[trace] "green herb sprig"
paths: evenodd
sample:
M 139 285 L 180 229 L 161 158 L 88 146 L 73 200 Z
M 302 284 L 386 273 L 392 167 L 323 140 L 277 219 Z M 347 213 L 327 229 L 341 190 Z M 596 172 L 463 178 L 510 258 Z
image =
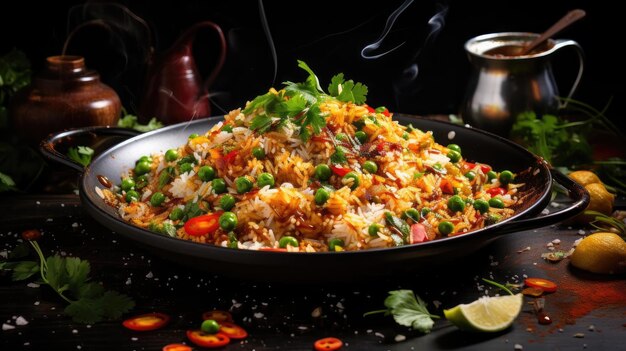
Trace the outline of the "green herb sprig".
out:
M 380 313 L 387 315 L 392 315 L 396 323 L 424 333 L 430 333 L 434 324 L 434 319 L 439 319 L 440 317 L 429 312 L 426 304 L 419 296 L 415 295 L 413 290 L 400 290 L 390 291 L 389 296 L 385 299 L 384 304 L 388 309 L 372 311 L 366 313 L 362 316 L 367 316 Z
M 12 280 L 17 281 L 26 280 L 39 273 L 42 283 L 50 286 L 68 304 L 63 312 L 72 318 L 74 322 L 88 324 L 96 323 L 106 319 L 117 319 L 130 310 L 135 306 L 134 301 L 126 295 L 111 290 L 107 290 L 99 283 L 90 281 L 89 275 L 91 267 L 89 262 L 76 257 L 63 257 L 56 255 L 45 258 L 41 249 L 36 241 L 28 241 L 39 257 L 39 262 L 35 261 L 4 262 L 0 263 L 0 270 L 12 270 Z M 27 254 L 22 246 L 19 255 L 24 256 Z M 9 256 L 16 257 L 17 253 Z
M 80 146 L 76 147 L 70 147 L 67 154 L 69 158 L 85 167 L 90 163 L 94 154 L 94 150 L 92 148 L 85 146 Z
M 306 71 L 309 75 L 304 82 L 296 83 L 288 81 L 283 83 L 285 87 L 283 91 L 276 93 L 271 92 L 258 96 L 250 102 L 241 113 L 248 115 L 254 112 L 258 112 L 251 122 L 250 129 L 260 133 L 264 133 L 274 128 L 280 127 L 290 122 L 299 128 L 299 136 L 305 142 L 313 135 L 319 135 L 326 126 L 325 116 L 320 109 L 320 103 L 332 97 L 344 102 L 353 102 L 357 104 L 365 103 L 368 90 L 366 86 L 361 83 L 355 83 L 351 80 L 345 81 L 343 73 L 338 74 L 331 79 L 331 83 L 328 88 L 329 94 L 325 93 L 321 87 L 319 79 L 312 70 L 305 62 L 298 60 L 298 66 Z

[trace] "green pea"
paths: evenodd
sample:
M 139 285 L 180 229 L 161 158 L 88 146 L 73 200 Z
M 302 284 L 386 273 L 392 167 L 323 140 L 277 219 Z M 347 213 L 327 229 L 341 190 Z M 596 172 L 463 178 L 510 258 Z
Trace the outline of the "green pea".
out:
M 459 145 L 455 144 L 448 144 L 447 147 L 448 149 L 453 150 L 459 153 L 462 153 L 461 148 Z
M 196 133 L 191 133 L 193 134 L 190 134 L 188 138 L 189 140 L 194 139 L 200 136 Z
M 348 180 L 352 180 L 352 184 L 350 185 L 350 189 L 353 190 L 354 190 L 359 186 L 360 182 L 359 176 L 354 172 L 348 172 L 343 178 L 343 180 L 350 181 Z
M 476 175 L 477 174 L 473 171 L 468 171 L 464 176 L 469 180 L 471 181 L 475 179 Z
M 482 214 L 488 212 L 489 208 L 490 207 L 488 202 L 482 199 L 478 199 L 474 201 L 473 207 Z
M 166 151 L 165 155 L 165 159 L 170 162 L 175 161 L 179 156 L 178 151 L 175 149 L 170 149 Z
M 153 207 L 157 207 L 161 205 L 165 200 L 165 195 L 162 193 L 160 192 L 156 192 L 151 196 L 150 201 L 150 202 Z
M 365 132 L 361 131 L 357 131 L 355 134 L 355 138 L 362 144 L 363 144 L 368 140 L 368 136 Z
M 317 189 L 317 190 L 314 196 L 315 203 L 319 206 L 321 206 L 325 204 L 330 197 L 330 193 L 327 189 L 322 187 L 322 188 Z
M 500 183 L 505 185 L 509 183 L 514 179 L 514 175 L 511 171 L 507 170 L 500 172 L 499 179 Z
M 229 194 L 224 194 L 220 199 L 220 206 L 223 210 L 228 211 L 232 209 L 235 205 L 236 201 L 234 197 L 233 196 Z
M 315 172 L 314 170 L 315 176 L 316 178 L 321 181 L 325 181 L 331 178 L 332 172 L 330 168 L 327 164 L 320 164 L 315 167 Z
M 362 167 L 365 171 L 369 173 L 374 174 L 377 172 L 378 168 L 377 164 L 375 162 L 368 160 L 363 163 Z
M 137 164 L 141 162 L 145 162 L 152 163 L 152 160 L 150 156 L 143 155 L 145 156 L 141 156 L 136 162 L 136 164 Z
M 135 190 L 131 190 L 127 192 L 125 198 L 128 203 L 132 202 L 137 201 L 139 200 L 139 196 L 138 192 L 134 191 Z
M 431 211 L 431 209 L 426 207 L 423 207 L 420 212 L 422 217 L 425 218 Z
M 261 160 L 265 158 L 265 152 L 263 148 L 259 147 L 254 147 L 252 150 L 252 155 L 257 159 Z
M 150 172 L 151 168 L 151 163 L 147 161 L 141 161 L 136 165 L 134 170 L 136 175 L 142 175 L 147 173 Z
M 227 191 L 226 182 L 221 178 L 216 178 L 211 181 L 211 186 L 213 190 L 216 194 L 221 194 L 226 192 Z
M 449 209 L 454 212 L 462 212 L 465 208 L 465 204 L 462 198 L 458 195 L 453 195 L 455 196 L 450 197 L 447 203 Z
M 460 161 L 462 157 L 460 153 L 454 150 L 450 150 L 447 155 L 447 156 L 450 160 L 452 163 L 456 163 Z
M 330 251 L 343 251 L 341 250 L 345 245 L 344 241 L 342 239 L 336 238 L 332 238 L 334 239 L 329 240 L 329 247 Z
M 127 191 L 128 191 L 134 188 L 136 184 L 134 180 L 131 178 L 124 178 L 122 181 L 120 186 L 122 190 Z
M 246 177 L 242 176 L 243 177 L 237 177 L 235 180 L 235 186 L 238 193 L 241 194 L 245 193 L 251 190 L 253 186 L 253 184 L 251 180 Z
M 497 177 L 497 173 L 493 171 L 489 171 L 488 173 L 487 171 L 487 179 L 490 183 L 494 178 L 495 180 Z
M 176 207 L 170 212 L 169 217 L 169 219 L 174 221 L 182 219 L 184 215 L 184 211 L 180 207 Z
M 409 138 L 409 133 L 407 132 L 405 132 L 402 134 L 402 138 L 406 140 L 410 139 Z
M 454 224 L 448 221 L 443 221 L 439 223 L 438 228 L 439 232 L 443 235 L 447 235 L 453 232 L 454 230 Z
M 294 247 L 298 247 L 299 244 L 297 239 L 295 237 L 291 236 L 283 236 L 279 241 L 279 247 L 281 248 L 285 248 L 289 245 Z
M 199 168 L 198 172 L 198 176 L 202 181 L 206 182 L 210 181 L 214 179 L 216 175 L 216 171 L 215 170 L 212 166 L 206 165 Z
M 378 233 L 381 227 L 381 225 L 376 223 L 372 223 L 368 228 L 368 234 L 372 237 L 378 237 Z
M 232 133 L 233 131 L 233 126 L 229 124 L 227 124 L 222 126 L 221 131 L 229 133 Z
M 210 334 L 215 334 L 219 331 L 220 327 L 220 326 L 217 321 L 216 321 L 212 319 L 207 319 L 202 322 L 201 326 L 201 330 L 203 333 Z
M 335 139 L 339 141 L 345 141 L 347 138 L 346 134 L 342 133 L 339 133 L 335 135 Z
M 138 177 L 136 177 L 135 182 L 135 188 L 137 189 L 141 189 L 148 185 L 149 179 L 147 175 L 142 175 Z
M 232 212 L 225 212 L 220 216 L 218 221 L 220 226 L 223 230 L 228 232 L 234 230 L 237 225 L 238 221 L 236 214 Z
M 193 169 L 193 165 L 190 163 L 183 163 L 179 165 L 180 172 L 183 173 L 188 173 L 192 171 Z
M 488 225 L 494 224 L 500 221 L 501 220 L 501 216 L 496 214 L 492 214 L 490 213 L 485 220 L 485 224 Z
M 435 171 L 439 172 L 443 171 L 443 167 L 440 163 L 436 163 L 432 165 L 432 167 Z
M 501 209 L 505 207 L 505 206 L 503 202 L 500 198 L 496 197 L 497 198 L 493 198 L 489 199 L 488 204 L 492 207 Z
M 275 181 L 273 175 L 269 173 L 261 173 L 257 178 L 257 184 L 259 188 L 262 188 L 268 185 L 269 185 L 270 188 L 274 186 L 275 185 Z
M 407 218 L 409 218 L 415 222 L 419 222 L 420 218 L 420 213 L 417 209 L 413 208 L 412 208 L 405 210 L 402 217 L 406 219 Z

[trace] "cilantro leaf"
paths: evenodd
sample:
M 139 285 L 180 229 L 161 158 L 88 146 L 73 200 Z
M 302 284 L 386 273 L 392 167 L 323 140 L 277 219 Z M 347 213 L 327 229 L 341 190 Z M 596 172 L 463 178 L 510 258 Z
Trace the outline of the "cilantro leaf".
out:
M 46 262 L 47 266 L 45 273 L 45 279 L 52 288 L 58 292 L 63 292 L 69 288 L 69 282 L 68 275 L 66 267 L 66 260 L 59 255 L 55 255 L 47 258 Z
M 84 284 L 79 287 L 76 296 L 79 300 L 87 298 L 87 299 L 94 298 L 100 296 L 104 293 L 104 288 L 100 283 L 94 282 L 90 282 L 85 284 Z
M 318 78 L 312 70 L 304 61 L 298 60 L 298 67 L 299 67 L 303 69 L 309 73 L 309 77 L 307 79 L 307 84 L 317 90 L 318 92 L 323 93 L 320 83 Z
M 64 313 L 71 317 L 74 322 L 78 323 L 89 324 L 93 324 L 99 322 L 103 320 L 103 309 L 102 305 L 98 303 L 98 300 L 94 299 L 81 299 L 76 301 L 72 301 L 64 310 Z
M 79 146 L 76 148 L 72 148 L 74 147 L 69 148 L 67 155 L 71 159 L 76 162 L 84 166 L 86 166 L 90 163 L 94 153 L 94 150 L 89 147 L 83 146 Z
M 284 82 L 286 94 L 290 97 L 294 97 L 300 95 L 310 104 L 316 104 L 320 96 L 319 92 L 315 88 L 310 85 L 306 83 L 302 83 Z
M 345 102 L 353 102 L 356 104 L 361 104 L 365 103 L 368 90 L 367 86 L 366 86 L 361 83 L 356 83 L 352 80 L 345 81 L 343 73 L 340 73 L 331 78 L 331 83 L 328 88 L 330 95 L 337 98 L 339 100 Z
M 268 131 L 272 126 L 272 118 L 268 115 L 264 113 L 258 115 L 253 118 L 249 127 L 252 130 L 256 131 L 260 133 L 264 133 Z
M 339 95 L 340 94 L 339 87 L 345 80 L 344 79 L 344 75 L 343 73 L 339 73 L 331 78 L 331 83 L 328 88 L 329 93 L 330 95 L 335 97 Z
M 320 134 L 322 129 L 326 126 L 325 118 L 320 109 L 318 105 L 312 105 L 300 120 L 295 124 L 299 124 L 301 128 L 300 132 L 300 136 L 302 140 L 306 141 L 310 137 L 311 131 L 308 129 L 310 128 L 315 135 Z
M 113 291 L 106 291 L 97 301 L 101 309 L 103 316 L 108 319 L 116 319 L 120 317 L 125 313 L 131 310 L 135 305 L 134 301 L 126 295 Z
M 427 309 L 426 304 L 420 297 L 415 295 L 412 290 L 396 290 L 390 292 L 384 303 L 390 313 L 398 324 L 426 333 L 430 332 L 434 324 L 433 317 L 438 319 L 438 316 L 431 315 Z
M 23 261 L 15 263 L 12 267 L 6 267 L 13 270 L 12 276 L 12 280 L 17 281 L 24 280 L 29 278 L 40 271 L 40 266 L 38 262 L 30 261 Z
M 253 112 L 260 108 L 262 108 L 267 111 L 269 105 L 273 102 L 280 101 L 280 96 L 271 92 L 266 93 L 266 94 L 258 96 L 250 102 L 248 104 L 242 112 L 243 114 L 248 115 Z
M 86 284 L 90 270 L 90 265 L 88 261 L 81 260 L 80 258 L 73 257 L 65 258 L 65 266 L 67 273 L 68 283 L 69 289 L 75 296 L 79 295 L 81 287 Z
M 9 191 L 13 191 L 17 190 L 16 185 L 16 184 L 13 179 L 9 176 L 1 172 L 0 173 L 0 192 Z
M 303 95 L 298 94 L 283 102 L 282 102 L 276 106 L 276 113 L 281 117 L 285 117 L 289 116 L 292 117 L 297 115 L 307 108 L 307 101 Z
M 126 115 L 122 117 L 118 121 L 117 127 L 127 128 L 136 130 L 140 132 L 146 132 L 158 129 L 163 127 L 163 123 L 159 121 L 155 118 L 151 118 L 149 122 L 145 125 L 138 122 L 138 117 L 134 115 L 128 114 L 124 114 Z

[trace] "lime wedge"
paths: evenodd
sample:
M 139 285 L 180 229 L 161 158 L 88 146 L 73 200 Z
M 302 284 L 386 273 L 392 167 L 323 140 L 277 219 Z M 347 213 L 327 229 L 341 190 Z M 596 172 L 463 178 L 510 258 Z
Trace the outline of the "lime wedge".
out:
M 509 327 L 520 313 L 523 302 L 523 295 L 520 294 L 494 297 L 482 297 L 475 301 L 469 304 L 461 304 L 444 311 L 445 317 L 453 324 L 463 330 L 486 332 L 494 332 L 503 330 Z

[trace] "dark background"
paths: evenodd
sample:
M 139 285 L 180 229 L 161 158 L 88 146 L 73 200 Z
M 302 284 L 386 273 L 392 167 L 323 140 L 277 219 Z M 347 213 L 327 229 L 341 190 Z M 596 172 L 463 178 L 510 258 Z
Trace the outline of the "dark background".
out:
M 388 38 L 376 53 L 383 52 L 405 42 L 400 48 L 376 60 L 367 60 L 361 57 L 361 50 L 378 39 L 390 14 L 403 3 L 399 0 L 368 4 L 358 1 L 341 2 L 335 1 L 296 2 L 264 1 L 263 6 L 277 55 L 277 71 L 264 30 L 257 1 L 143 1 L 116 2 L 125 6 L 148 23 L 151 34 L 117 7 L 98 2 L 15 2 L 5 11 L 0 26 L 0 52 L 4 53 L 14 47 L 26 52 L 37 72 L 47 56 L 60 54 L 69 32 L 79 24 L 92 19 L 104 19 L 113 29 L 107 30 L 92 26 L 79 31 L 69 43 L 67 53 L 86 56 L 87 65 L 101 73 L 104 81 L 115 88 L 127 109 L 134 112 L 141 99 L 150 46 L 154 47 L 154 55 L 162 54 L 190 25 L 203 20 L 212 20 L 223 28 L 229 45 L 226 65 L 211 88 L 215 105 L 213 115 L 241 106 L 253 97 L 286 80 L 301 81 L 307 75 L 296 66 L 296 59 L 304 60 L 315 70 L 325 88 L 333 74 L 343 71 L 347 77 L 366 84 L 370 91 L 368 102 L 373 106 L 384 105 L 396 112 L 420 114 L 457 113 L 471 69 L 463 49 L 464 42 L 474 36 L 491 32 L 512 31 L 541 32 L 571 9 L 582 8 L 588 12 L 585 18 L 556 37 L 577 40 L 586 52 L 586 67 L 580 87 L 574 97 L 600 109 L 613 97 L 607 115 L 624 128 L 624 67 L 616 51 L 622 39 L 617 33 L 617 9 L 598 1 L 415 1 L 398 18 Z M 552 62 L 562 97 L 566 95 L 577 71 L 577 60 L 573 51 L 564 50 Z M 212 68 L 217 48 L 213 36 L 208 30 L 197 34 L 195 46 L 198 65 L 205 75 Z M 432 28 L 427 21 L 446 7 L 445 27 L 426 40 Z M 410 81 L 404 71 L 415 62 L 419 68 L 418 77 Z

